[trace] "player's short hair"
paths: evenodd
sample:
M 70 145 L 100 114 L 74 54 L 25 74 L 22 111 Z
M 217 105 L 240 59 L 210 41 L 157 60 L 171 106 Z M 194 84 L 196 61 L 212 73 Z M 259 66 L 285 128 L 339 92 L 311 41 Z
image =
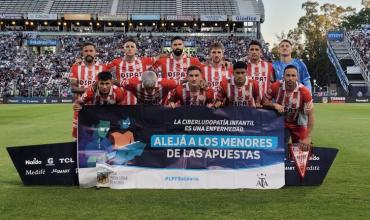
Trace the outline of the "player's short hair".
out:
M 220 49 L 224 51 L 225 49 L 223 44 L 219 42 L 216 42 L 212 43 L 210 47 L 210 51 L 214 49 Z
M 156 73 L 152 71 L 146 71 L 142 73 L 142 83 L 144 88 L 154 88 L 157 82 L 157 78 L 158 80 Z
M 94 43 L 90 42 L 84 42 L 82 45 L 81 49 L 82 49 L 87 46 L 93 46 L 96 51 L 96 45 Z
M 136 46 L 137 43 L 135 39 L 131 38 L 127 39 L 124 43 L 125 44 L 129 42 L 131 42 L 135 44 Z
M 103 81 L 112 80 L 113 77 L 112 76 L 111 72 L 107 71 L 103 71 L 103 72 L 98 73 L 98 79 L 99 81 Z
M 238 69 L 247 69 L 247 64 L 245 62 L 241 61 L 238 61 L 234 63 L 233 66 L 233 70 Z
M 188 67 L 187 71 L 187 75 L 188 75 L 190 71 L 195 71 L 196 70 L 200 72 L 201 74 L 202 72 L 202 71 L 200 67 L 198 66 L 192 65 Z
M 291 65 L 287 65 L 284 69 L 284 75 L 287 69 L 295 69 L 297 73 L 297 76 L 299 74 L 298 69 L 295 65 L 289 64 Z
M 259 46 L 261 50 L 262 48 L 262 46 L 260 42 L 256 40 L 252 40 L 249 44 L 248 48 L 249 48 L 253 45 Z
M 287 39 L 283 39 L 279 44 L 279 45 L 285 42 L 291 45 L 292 47 L 292 42 L 291 41 Z
M 171 39 L 171 45 L 174 41 L 179 40 L 184 41 L 182 37 L 178 36 L 176 36 Z

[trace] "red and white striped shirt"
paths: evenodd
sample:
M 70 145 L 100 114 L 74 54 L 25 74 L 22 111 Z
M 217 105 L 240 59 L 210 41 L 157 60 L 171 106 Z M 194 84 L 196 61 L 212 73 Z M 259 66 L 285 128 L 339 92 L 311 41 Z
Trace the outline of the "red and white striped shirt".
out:
M 116 78 L 119 82 L 121 85 L 127 80 L 133 77 L 141 77 L 142 73 L 149 69 L 153 64 L 154 63 L 154 59 L 153 58 L 145 57 L 135 57 L 134 61 L 133 62 L 129 62 L 127 61 L 123 58 L 119 58 L 115 59 L 107 65 L 109 69 L 114 68 L 115 68 Z
M 89 66 L 84 63 L 80 64 L 73 64 L 71 68 L 70 79 L 77 80 L 78 86 L 80 88 L 86 88 L 92 85 L 97 81 L 97 77 L 98 73 L 102 72 L 107 70 L 107 66 L 105 64 L 95 63 L 94 65 L 90 66 Z
M 284 81 L 277 81 L 279 82 L 272 83 L 270 87 L 265 95 L 265 98 L 270 101 L 275 100 L 275 103 L 279 104 L 284 106 L 285 114 L 285 123 L 297 124 L 298 116 L 300 112 L 305 113 L 313 109 L 313 101 L 309 90 L 301 84 L 297 83 L 295 90 L 291 92 L 286 91 Z
M 103 105 L 126 104 L 125 102 L 126 96 L 126 91 L 124 91 L 120 88 L 114 85 L 112 85 L 108 95 L 106 95 L 102 96 L 97 88 L 95 91 L 93 87 L 89 87 L 83 94 L 79 99 L 79 103 L 80 102 L 84 104 Z
M 198 66 L 198 67 L 202 66 L 198 58 L 193 57 L 189 57 L 184 53 L 182 57 L 178 60 L 175 59 L 172 54 L 170 56 L 166 57 L 161 57 L 157 60 L 153 66 L 153 69 L 157 71 L 161 71 L 162 75 L 161 77 L 163 78 L 174 79 L 179 84 L 181 80 L 185 79 L 187 70 L 189 66 L 194 65 Z
M 229 79 L 223 79 L 218 89 L 216 96 L 217 101 L 220 101 L 224 103 L 224 105 L 240 106 L 244 106 L 255 107 L 256 105 L 256 99 L 259 97 L 258 84 L 256 81 L 247 79 L 246 80 L 245 84 L 241 86 L 237 86 L 234 81 L 234 77 L 233 77 Z
M 189 105 L 204 106 L 208 104 L 208 103 L 212 103 L 214 98 L 214 94 L 213 89 L 209 88 L 206 90 L 200 90 L 196 92 L 191 92 L 190 89 L 188 81 L 187 83 L 186 83 L 182 85 L 178 85 L 175 90 L 171 93 L 170 102 L 180 102 L 180 105 Z
M 154 90 L 149 93 L 144 87 L 141 80 L 135 77 L 130 79 L 123 85 L 124 89 L 125 89 L 131 92 L 136 96 L 138 105 L 139 104 L 152 105 L 164 105 L 167 99 L 168 95 L 168 94 L 171 90 L 175 89 L 177 85 L 176 81 L 168 79 L 159 79 L 156 84 Z
M 258 82 L 259 88 L 259 96 L 262 98 L 266 92 L 270 85 L 274 80 L 274 72 L 272 64 L 266 61 L 261 60 L 258 64 L 248 63 L 247 70 L 247 75 L 248 79 L 254 80 Z
M 208 82 L 208 86 L 216 90 L 223 78 L 231 78 L 232 76 L 232 68 L 227 68 L 221 65 L 218 67 L 214 67 L 211 65 L 205 65 L 202 67 L 203 79 L 204 79 Z

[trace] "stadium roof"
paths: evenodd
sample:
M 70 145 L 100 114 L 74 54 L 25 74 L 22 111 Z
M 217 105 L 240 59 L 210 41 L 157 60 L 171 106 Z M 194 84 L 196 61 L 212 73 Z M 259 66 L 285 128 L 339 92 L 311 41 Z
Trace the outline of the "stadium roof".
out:
M 179 15 L 241 15 L 258 16 L 264 19 L 264 9 L 262 0 L 0 0 L 0 13 L 47 13 L 51 14 L 56 13 L 89 13 L 93 14 L 130 15 L 134 14 Z

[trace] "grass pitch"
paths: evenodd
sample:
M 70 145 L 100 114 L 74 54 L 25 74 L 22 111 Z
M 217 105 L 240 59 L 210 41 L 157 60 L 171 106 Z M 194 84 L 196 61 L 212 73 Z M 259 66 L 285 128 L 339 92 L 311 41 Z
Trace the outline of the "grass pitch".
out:
M 276 190 L 140 190 L 80 189 L 76 187 L 24 187 L 6 151 L 6 146 L 10 146 L 53 143 L 70 141 L 72 113 L 72 105 L 0 105 L 0 219 L 142 219 L 297 219 L 370 219 L 370 104 L 316 104 L 316 124 L 314 129 L 313 140 L 316 146 L 337 147 L 340 151 L 322 186 L 318 187 L 290 187 Z

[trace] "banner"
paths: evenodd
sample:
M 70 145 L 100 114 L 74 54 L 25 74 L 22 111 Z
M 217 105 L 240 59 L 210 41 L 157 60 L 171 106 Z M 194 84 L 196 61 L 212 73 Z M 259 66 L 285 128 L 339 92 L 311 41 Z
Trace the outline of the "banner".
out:
M 343 41 L 344 35 L 345 34 L 341 31 L 329 31 L 327 35 L 328 40 L 331 41 Z
M 7 97 L 9 98 L 4 98 L 4 103 L 9 104 L 47 104 L 66 103 L 72 103 L 73 101 L 72 97 L 67 98 L 51 97 Z
M 128 16 L 126 15 L 98 15 L 98 20 L 103 21 L 124 21 L 128 20 Z
M 27 45 L 30 46 L 57 46 L 58 42 L 58 40 L 54 39 L 28 39 L 27 41 Z
M 76 157 L 77 146 L 75 142 L 71 142 L 69 143 L 50 144 L 15 147 L 8 147 L 7 150 L 20 177 L 24 185 L 78 185 Z
M 312 154 L 309 159 L 308 164 L 306 170 L 306 174 L 303 180 L 301 180 L 298 172 L 294 163 L 294 160 L 285 160 L 285 167 L 286 177 L 285 182 L 286 186 L 298 186 L 302 185 L 307 186 L 316 186 L 322 184 L 331 166 L 338 152 L 338 149 L 333 148 L 313 147 Z
M 200 21 L 227 21 L 227 15 L 200 15 Z
M 64 20 L 74 20 L 79 21 L 77 20 L 81 21 L 86 20 L 86 21 L 91 20 L 91 15 L 89 14 L 64 14 Z
M 167 15 L 165 18 L 165 20 L 170 21 L 193 21 L 193 17 L 192 16 L 180 15 Z
M 283 187 L 285 180 L 284 165 L 284 120 L 282 116 L 278 117 L 275 112 L 261 109 L 252 109 L 244 107 L 230 107 L 216 110 L 203 107 L 182 107 L 171 109 L 159 106 L 85 106 L 79 115 L 78 136 L 78 150 L 79 182 L 81 187 L 103 186 L 117 189 L 138 188 L 194 189 L 216 188 L 229 189 L 241 188 L 264 189 L 275 189 Z
M 260 21 L 260 16 L 256 15 L 233 15 L 232 17 L 232 21 L 241 22 L 256 22 Z
M 57 20 L 57 14 L 40 14 L 28 13 L 27 17 L 28 17 L 29 20 Z
M 9 20 L 18 20 L 23 19 L 23 14 L 0 14 L 0 19 Z
M 132 20 L 160 20 L 160 15 L 132 15 Z

